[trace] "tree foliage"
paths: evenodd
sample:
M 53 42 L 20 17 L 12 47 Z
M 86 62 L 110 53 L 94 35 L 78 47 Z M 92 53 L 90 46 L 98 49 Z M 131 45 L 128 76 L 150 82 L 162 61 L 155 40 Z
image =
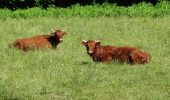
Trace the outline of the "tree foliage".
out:
M 41 7 L 46 9 L 46 8 L 51 6 L 58 7 L 66 7 L 77 4 L 84 5 L 89 5 L 98 4 L 109 3 L 113 4 L 114 3 L 118 5 L 119 6 L 131 6 L 132 4 L 136 4 L 141 2 L 145 2 L 152 3 L 154 5 L 159 2 L 162 1 L 170 1 L 170 0 L 0 0 L 0 8 L 7 8 L 15 10 L 15 9 L 22 8 L 20 9 L 24 8 L 37 7 Z

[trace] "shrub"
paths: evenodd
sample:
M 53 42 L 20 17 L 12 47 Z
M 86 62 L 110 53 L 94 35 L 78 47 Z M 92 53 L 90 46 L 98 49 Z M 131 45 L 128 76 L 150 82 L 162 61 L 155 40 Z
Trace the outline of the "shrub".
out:
M 12 11 L 8 9 L 0 9 L 0 18 L 5 18 L 9 17 L 16 18 L 20 18 L 39 17 L 70 17 L 74 16 L 81 17 L 91 17 L 108 16 L 106 17 L 115 16 L 131 16 L 129 17 L 138 16 L 149 16 L 154 17 L 159 16 L 170 15 L 170 2 L 165 1 L 159 3 L 155 6 L 152 5 L 147 3 L 141 3 L 127 7 L 118 6 L 109 4 L 105 4 L 101 5 L 98 4 L 94 5 L 82 6 L 78 4 L 67 8 L 60 8 L 48 7 L 46 10 L 39 7 L 32 8 L 26 9 L 18 9 L 14 11 Z
M 47 9 L 47 7 L 55 6 L 56 7 L 68 7 L 76 4 L 85 5 L 101 4 L 108 3 L 112 4 L 114 3 L 118 5 L 119 6 L 131 6 L 133 4 L 137 4 L 141 2 L 149 2 L 155 5 L 158 2 L 165 1 L 169 1 L 167 0 L 1 0 L 0 3 L 0 8 L 8 8 L 14 10 L 20 8 L 24 8 L 37 7 L 41 7 Z

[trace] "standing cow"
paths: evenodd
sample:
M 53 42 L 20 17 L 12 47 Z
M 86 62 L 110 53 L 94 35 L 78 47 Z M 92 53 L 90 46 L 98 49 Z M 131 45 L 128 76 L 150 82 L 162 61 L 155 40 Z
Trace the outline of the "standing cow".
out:
M 56 48 L 59 43 L 63 41 L 63 36 L 67 33 L 63 31 L 65 30 L 52 30 L 52 31 L 51 35 L 39 35 L 29 38 L 17 39 L 13 42 L 10 45 L 9 43 L 9 47 L 14 47 L 23 51 L 27 51 L 31 49 L 37 49 L 52 48 Z
M 90 40 L 86 41 L 84 40 L 80 43 L 82 44 L 86 47 L 88 55 L 91 57 L 92 57 L 93 61 L 98 62 L 109 63 L 113 60 L 116 60 L 122 63 L 137 64 L 144 64 L 149 62 L 150 56 L 148 53 L 143 52 L 136 48 L 130 47 L 125 47 L 109 46 L 104 46 L 100 45 L 100 41 L 94 41 Z

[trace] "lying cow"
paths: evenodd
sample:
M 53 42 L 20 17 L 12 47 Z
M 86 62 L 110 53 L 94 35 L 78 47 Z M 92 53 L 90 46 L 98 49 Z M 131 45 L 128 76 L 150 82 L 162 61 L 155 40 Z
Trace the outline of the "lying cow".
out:
M 87 52 L 90 57 L 92 57 L 93 61 L 98 62 L 110 63 L 112 60 L 116 60 L 122 63 L 137 64 L 144 64 L 149 62 L 150 56 L 148 53 L 143 52 L 136 48 L 130 47 L 124 47 L 108 46 L 104 46 L 100 45 L 100 41 L 91 41 L 93 40 L 86 41 L 84 40 L 80 43 L 83 44 L 85 47 L 86 45 Z
M 27 51 L 31 49 L 37 49 L 52 48 L 56 48 L 59 43 L 63 41 L 63 37 L 66 33 L 65 34 L 64 30 L 51 30 L 54 31 L 50 34 L 52 35 L 39 35 L 29 38 L 18 39 L 13 42 L 14 43 L 9 44 L 9 47 L 14 47 L 23 51 Z

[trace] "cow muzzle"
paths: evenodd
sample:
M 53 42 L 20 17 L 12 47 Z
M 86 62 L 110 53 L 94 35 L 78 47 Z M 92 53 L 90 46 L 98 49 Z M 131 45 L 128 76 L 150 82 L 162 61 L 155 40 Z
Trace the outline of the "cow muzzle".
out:
M 93 54 L 93 51 L 88 51 L 89 54 Z
M 60 42 L 64 41 L 62 40 L 64 39 L 59 39 Z

